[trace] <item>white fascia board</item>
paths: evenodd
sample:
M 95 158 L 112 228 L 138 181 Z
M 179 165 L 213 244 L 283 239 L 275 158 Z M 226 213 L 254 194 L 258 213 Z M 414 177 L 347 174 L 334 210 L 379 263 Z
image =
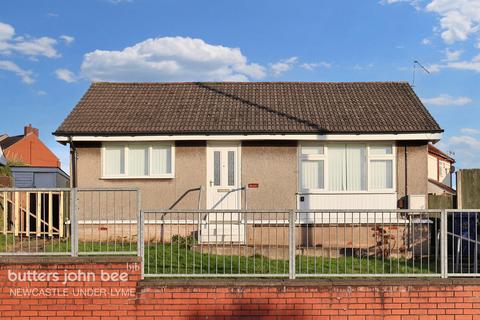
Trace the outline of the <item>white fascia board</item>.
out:
M 442 138 L 442 133 L 403 133 L 399 134 L 329 134 L 325 135 L 303 134 L 288 134 L 266 135 L 176 135 L 150 135 L 128 136 L 71 136 L 73 142 L 85 142 L 89 141 L 93 142 L 114 141 L 183 141 L 199 140 L 216 141 L 230 141 L 235 140 L 239 141 L 252 140 L 293 140 L 316 141 L 388 141 L 411 140 L 419 140 L 438 141 Z M 57 136 L 55 141 L 62 142 L 69 142 L 70 137 L 61 136 Z

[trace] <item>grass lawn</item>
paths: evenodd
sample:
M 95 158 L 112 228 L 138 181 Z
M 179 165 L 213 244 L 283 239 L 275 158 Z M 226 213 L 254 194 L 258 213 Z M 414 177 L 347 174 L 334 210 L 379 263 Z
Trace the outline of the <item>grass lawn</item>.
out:
M 145 245 L 145 274 L 163 274 L 205 274 L 207 278 L 209 274 L 288 274 L 289 265 L 288 260 L 272 259 L 260 255 L 252 256 L 220 255 L 208 254 L 208 247 L 204 246 L 202 252 L 193 249 L 190 240 L 180 238 L 171 243 L 150 245 Z M 345 257 L 331 258 L 319 256 L 315 257 L 303 256 L 296 256 L 296 273 L 309 274 L 348 274 L 352 275 L 365 274 L 411 274 L 434 273 L 439 270 L 434 261 L 425 261 L 376 257 Z M 13 247 L 18 251 L 45 252 L 59 252 L 68 254 L 70 250 L 70 242 L 56 239 L 52 240 L 37 239 L 33 238 L 30 242 L 24 240 L 22 247 L 17 239 L 14 247 L 13 243 L 13 235 L 0 235 L 0 252 L 11 252 Z M 98 252 L 118 252 L 123 251 L 136 252 L 136 243 L 87 243 L 79 242 L 79 253 Z
M 277 260 L 258 255 L 254 256 L 216 255 L 208 255 L 208 249 L 204 248 L 203 253 L 191 250 L 183 244 L 175 243 L 145 247 L 145 274 L 152 274 L 199 274 L 288 274 L 289 265 L 288 260 Z M 304 274 L 376 274 L 418 274 L 435 272 L 435 264 L 427 261 L 415 261 L 403 259 L 393 259 L 377 257 L 362 258 L 352 257 L 341 257 L 337 258 L 296 256 L 296 272 Z

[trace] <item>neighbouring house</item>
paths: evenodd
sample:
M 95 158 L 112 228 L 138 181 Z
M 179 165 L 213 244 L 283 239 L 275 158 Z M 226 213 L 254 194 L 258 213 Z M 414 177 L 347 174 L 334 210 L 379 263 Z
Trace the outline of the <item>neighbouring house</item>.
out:
M 23 188 L 46 188 L 65 187 L 69 186 L 69 176 L 61 168 L 61 164 L 58 158 L 39 138 L 39 130 L 29 125 L 24 127 L 24 131 L 23 135 L 9 136 L 5 134 L 0 135 L 0 149 L 3 150 L 5 158 L 9 164 L 13 179 L 13 186 Z
M 455 195 L 456 191 L 453 189 L 452 182 L 453 181 L 452 176 L 454 172 L 454 166 L 455 160 L 450 156 L 442 151 L 430 143 L 428 146 L 428 182 L 429 180 L 428 190 L 429 194 L 441 195 L 444 194 Z
M 325 83 L 293 82 L 228 83 L 93 83 L 77 105 L 54 133 L 58 142 L 71 145 L 72 186 L 81 187 L 138 187 L 141 192 L 141 205 L 144 210 L 160 208 L 195 209 L 393 209 L 408 207 L 408 197 L 415 197 L 414 208 L 421 209 L 427 207 L 429 143 L 439 141 L 443 131 L 419 99 L 407 82 Z

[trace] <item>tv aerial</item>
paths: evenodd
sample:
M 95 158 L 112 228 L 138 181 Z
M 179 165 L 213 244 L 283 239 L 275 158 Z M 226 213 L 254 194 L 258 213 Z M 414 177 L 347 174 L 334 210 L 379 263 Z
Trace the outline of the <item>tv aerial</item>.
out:
M 424 71 L 425 73 L 430 74 L 431 72 L 418 61 L 416 60 L 414 60 L 413 65 L 413 72 L 412 87 L 416 86 L 415 85 L 416 73 L 417 66 L 421 68 L 420 69 Z

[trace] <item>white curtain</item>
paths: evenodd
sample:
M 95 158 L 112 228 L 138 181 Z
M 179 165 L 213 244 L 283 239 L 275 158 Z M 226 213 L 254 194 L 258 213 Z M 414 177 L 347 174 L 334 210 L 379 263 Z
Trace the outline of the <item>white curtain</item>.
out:
M 124 150 L 123 146 L 113 147 L 106 147 L 104 151 L 105 152 L 104 157 L 105 158 L 104 163 L 105 168 L 104 169 L 104 174 L 107 176 L 113 176 L 123 174 L 125 173 L 125 159 Z
M 370 185 L 372 189 L 389 189 L 393 187 L 393 177 L 392 164 L 392 160 L 371 160 L 370 165 L 371 174 L 370 175 Z
M 171 148 L 168 146 L 153 146 L 152 149 L 152 156 L 151 163 L 152 174 L 155 175 L 166 174 L 171 173 Z
M 366 150 L 365 146 L 361 145 L 347 145 L 346 150 L 346 176 L 347 186 L 346 190 L 351 191 L 359 191 L 366 190 L 366 164 L 365 158 L 366 154 Z
M 332 145 L 328 147 L 328 186 L 330 191 L 343 191 L 346 189 L 345 172 L 345 145 Z
M 128 169 L 128 176 L 144 176 L 148 175 L 148 147 L 140 146 L 129 146 Z
M 324 160 L 304 160 L 301 162 L 302 168 L 301 167 L 302 175 L 302 189 L 324 189 Z

